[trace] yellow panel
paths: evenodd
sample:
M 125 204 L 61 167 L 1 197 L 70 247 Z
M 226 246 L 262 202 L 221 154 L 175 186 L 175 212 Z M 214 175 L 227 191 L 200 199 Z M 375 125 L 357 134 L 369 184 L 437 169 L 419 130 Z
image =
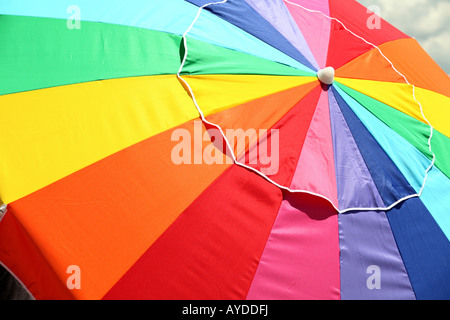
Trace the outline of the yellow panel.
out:
M 426 123 L 421 113 L 419 104 L 414 99 L 412 86 L 406 84 L 398 83 L 340 78 L 336 78 L 336 81 L 388 105 L 425 123 Z M 424 89 L 415 87 L 415 96 L 422 106 L 425 115 L 434 128 L 450 138 L 450 98 L 438 93 Z
M 117 79 L 92 82 L 0 96 L 1 131 L 0 140 L 0 200 L 4 203 L 10 203 L 112 154 L 159 133 L 198 117 L 198 113 L 191 99 L 177 79 L 175 75 L 155 76 Z M 263 96 L 316 80 L 315 78 L 262 76 L 214 75 L 210 76 L 184 77 L 193 88 L 205 116 Z
M 198 76 L 182 76 L 189 84 L 193 90 L 197 101 L 200 107 L 206 115 L 219 112 L 234 106 L 248 102 L 263 96 L 265 96 L 315 81 L 318 81 L 316 77 L 300 77 L 253 75 L 202 75 Z
M 4 203 L 9 203 L 122 149 L 197 116 L 191 100 L 179 83 L 176 77 L 172 75 L 91 82 L 8 95 L 0 96 L 0 112 L 3 124 L 0 139 L 0 149 L 2 153 L 0 160 L 0 197 Z

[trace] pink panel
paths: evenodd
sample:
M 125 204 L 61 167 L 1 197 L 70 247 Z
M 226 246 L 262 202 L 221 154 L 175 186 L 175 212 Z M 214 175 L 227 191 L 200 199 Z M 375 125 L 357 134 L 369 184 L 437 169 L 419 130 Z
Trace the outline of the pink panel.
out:
M 305 299 L 309 300 L 322 299 L 330 300 L 340 298 L 340 278 L 338 213 L 327 200 L 314 196 L 305 194 L 287 194 L 282 204 L 246 299 L 263 300 L 277 299 L 290 300 Z M 291 185 L 292 189 L 306 189 L 325 195 L 337 206 L 337 194 L 334 165 L 334 160 L 327 92 L 323 91 L 320 98 L 305 141 Z
M 340 299 L 340 276 L 338 214 L 325 200 L 307 195 L 291 195 L 284 200 L 264 251 L 247 297 L 248 300 L 336 300 Z
M 286 5 L 306 40 L 310 49 L 315 57 L 318 64 L 321 69 L 327 67 L 326 63 L 327 59 L 331 25 L 331 20 L 319 13 L 311 12 L 297 6 L 285 2 Z M 291 2 L 299 4 L 308 9 L 320 11 L 329 16 L 329 11 L 328 0 L 324 1 L 317 1 L 292 0 Z
M 290 2 L 295 3 L 304 7 L 311 10 L 315 10 L 320 11 L 329 16 L 330 11 L 329 4 L 329 0 L 287 0 Z
M 333 145 L 328 100 L 328 93 L 323 91 L 318 103 L 315 113 L 311 122 L 309 130 L 298 162 L 296 171 L 292 182 L 291 189 L 300 190 L 307 190 L 326 197 L 331 200 L 336 207 L 338 207 L 336 178 Z

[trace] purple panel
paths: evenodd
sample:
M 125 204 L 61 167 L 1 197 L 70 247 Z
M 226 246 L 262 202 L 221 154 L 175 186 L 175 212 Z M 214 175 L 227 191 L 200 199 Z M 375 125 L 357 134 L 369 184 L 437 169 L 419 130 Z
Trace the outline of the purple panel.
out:
M 341 258 L 341 300 L 415 300 L 415 296 L 402 259 L 400 255 L 388 220 L 384 212 L 361 212 L 352 214 L 340 214 L 339 219 Z
M 320 69 L 303 35 L 284 4 L 283 0 L 245 0 L 249 5 L 263 17 L 279 32 L 298 50 L 299 50 L 312 65 L 318 69 Z
M 340 214 L 339 220 L 341 259 L 341 300 L 355 300 L 359 299 L 368 300 L 407 300 L 416 299 L 402 259 L 400 255 L 388 220 L 384 212 L 367 211 L 350 214 Z M 357 207 L 385 207 L 380 195 L 342 113 L 331 90 L 327 94 L 329 94 L 330 115 L 335 158 L 338 198 L 340 210 Z
M 338 194 L 339 209 L 344 210 L 350 208 L 374 208 L 385 207 L 379 193 L 362 156 L 336 101 L 336 100 L 331 90 L 329 90 L 329 101 L 331 125 L 335 160 L 335 166 Z

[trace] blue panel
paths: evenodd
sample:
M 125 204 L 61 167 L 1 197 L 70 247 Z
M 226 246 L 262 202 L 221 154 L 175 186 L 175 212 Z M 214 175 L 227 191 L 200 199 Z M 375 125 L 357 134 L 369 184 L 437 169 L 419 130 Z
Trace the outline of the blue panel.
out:
M 417 298 L 420 300 L 446 300 L 450 299 L 450 243 L 419 198 L 414 198 L 391 210 L 387 215 L 398 246 L 404 262 Z
M 448 230 L 450 224 L 443 222 L 439 224 L 424 204 L 423 200 L 416 198 L 412 198 L 401 204 L 387 213 L 389 222 L 417 299 L 450 299 L 450 242 L 443 230 Z M 386 131 L 388 127 L 374 126 L 375 121 L 369 120 L 370 113 L 359 105 L 357 115 L 352 107 L 356 109 L 356 105 L 349 106 L 348 102 L 339 94 L 346 95 L 342 91 L 332 88 L 334 95 L 365 160 L 383 199 L 388 206 L 398 199 L 417 192 L 409 184 L 407 178 L 415 181 L 414 174 L 406 173 L 410 168 L 398 158 L 407 154 L 407 158 L 412 157 L 415 166 L 424 171 L 429 161 L 418 151 L 413 148 L 408 149 L 410 145 L 399 140 L 397 134 L 390 129 L 390 136 Z M 430 177 L 440 177 L 438 170 L 433 168 Z M 431 203 L 426 205 L 432 209 L 435 205 Z M 382 131 L 388 135 L 383 136 L 379 133 Z M 380 140 L 376 140 L 372 134 L 377 136 Z M 435 182 L 430 180 L 430 184 L 434 186 Z M 368 130 L 365 125 L 369 126 L 372 132 Z M 392 155 L 392 159 L 388 154 L 385 149 Z M 434 193 L 439 191 L 434 187 Z M 401 171 L 397 166 L 403 167 Z M 405 171 L 405 176 L 401 173 Z
M 344 100 L 386 153 L 414 189 L 416 193 L 419 193 L 423 184 L 425 173 L 431 162 L 428 158 L 391 128 L 381 121 L 355 100 L 339 88 L 336 89 Z M 433 167 L 429 174 L 423 193 L 420 198 L 439 226 L 450 241 L 450 180 L 437 167 Z
M 225 20 L 259 39 L 275 48 L 309 68 L 313 70 L 317 70 L 288 40 L 265 19 L 246 2 L 242 0 L 228 0 L 227 2 L 219 4 L 207 6 L 205 9 L 211 12 Z M 200 7 L 211 2 L 207 0 L 185 0 Z
M 410 195 L 416 194 L 416 192 L 399 170 L 391 159 L 364 125 L 341 96 L 335 88 L 331 88 L 335 97 L 355 140 L 366 163 L 372 177 L 386 206 L 390 206 L 400 199 Z

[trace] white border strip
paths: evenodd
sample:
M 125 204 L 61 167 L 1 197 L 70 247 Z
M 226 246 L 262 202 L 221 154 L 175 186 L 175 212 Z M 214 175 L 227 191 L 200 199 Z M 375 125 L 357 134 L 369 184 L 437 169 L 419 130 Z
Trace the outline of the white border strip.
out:
M 433 135 L 434 129 L 424 113 L 422 105 L 417 99 L 415 93 L 415 86 L 410 83 L 405 76 L 397 70 L 393 64 L 383 53 L 380 48 L 354 33 L 350 30 L 339 20 L 329 16 L 320 11 L 308 9 L 300 5 L 286 0 L 282 0 L 285 2 L 303 9 L 304 10 L 313 13 L 318 13 L 331 20 L 334 20 L 341 24 L 348 32 L 378 50 L 383 57 L 389 62 L 394 71 L 398 73 L 405 81 L 408 85 L 412 86 L 412 91 L 413 97 L 419 106 L 424 120 L 426 121 L 430 128 L 430 136 L 428 141 L 429 151 L 433 154 L 433 159 L 425 174 L 424 180 L 420 192 L 417 194 L 410 195 L 400 199 L 388 207 L 360 208 L 350 208 L 343 210 L 339 210 L 331 200 L 325 196 L 305 190 L 293 190 L 277 183 L 261 172 L 256 169 L 241 163 L 237 159 L 229 142 L 222 129 L 219 125 L 209 122 L 205 117 L 196 99 L 192 89 L 187 81 L 183 79 L 180 75 L 188 57 L 187 35 L 191 30 L 199 18 L 201 13 L 204 8 L 212 5 L 225 3 L 229 0 L 224 0 L 217 2 L 211 2 L 200 7 L 196 16 L 192 23 L 183 35 L 183 41 L 185 48 L 185 54 L 181 65 L 177 73 L 177 77 L 188 89 L 194 104 L 203 122 L 218 129 L 222 135 L 227 147 L 229 153 L 232 157 L 234 164 L 247 169 L 257 174 L 269 182 L 281 189 L 293 193 L 300 193 L 307 194 L 319 197 L 329 202 L 337 212 L 341 214 L 350 212 L 369 211 L 388 211 L 395 207 L 399 204 L 413 198 L 420 197 L 424 190 L 428 176 L 428 174 L 434 166 L 436 157 L 432 149 L 431 142 Z

